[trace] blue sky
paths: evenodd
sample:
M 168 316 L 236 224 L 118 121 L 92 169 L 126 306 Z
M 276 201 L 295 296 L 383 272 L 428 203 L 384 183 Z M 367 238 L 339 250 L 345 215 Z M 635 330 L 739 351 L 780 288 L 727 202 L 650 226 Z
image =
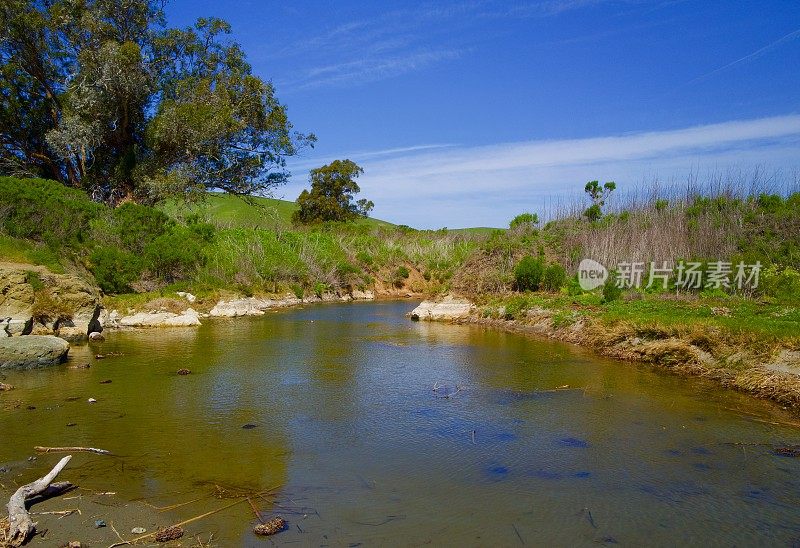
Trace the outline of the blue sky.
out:
M 623 191 L 651 178 L 681 182 L 690 172 L 702 178 L 713 172 L 746 171 L 756 164 L 790 177 L 800 166 L 800 1 L 636 0 L 587 0 L 407 2 L 297 2 L 174 0 L 166 6 L 169 24 L 185 26 L 201 15 L 228 19 L 256 74 L 273 81 L 296 129 L 317 134 L 318 145 L 291 162 L 293 181 L 276 195 L 292 200 L 307 183 L 307 170 L 338 158 L 352 158 L 366 169 L 359 182 L 363 196 L 376 201 L 373 216 L 422 228 L 506 225 L 509 219 L 523 210 L 540 211 L 558 197 L 580 193 L 587 179 L 615 180 Z

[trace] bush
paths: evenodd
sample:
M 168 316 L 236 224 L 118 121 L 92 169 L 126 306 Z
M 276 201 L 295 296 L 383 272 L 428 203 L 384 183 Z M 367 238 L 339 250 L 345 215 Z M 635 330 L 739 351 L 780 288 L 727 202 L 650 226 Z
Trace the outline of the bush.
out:
M 85 241 L 90 221 L 98 216 L 102 210 L 102 206 L 93 202 L 81 191 L 69 188 L 55 181 L 40 179 L 22 179 L 11 177 L 0 177 L 0 229 L 10 236 L 35 240 L 45 243 L 52 248 L 75 247 Z
M 411 275 L 407 267 L 401 264 L 394 272 L 392 276 L 392 282 L 394 286 L 399 287 L 403 285 L 403 280 L 407 279 Z
M 517 264 L 514 270 L 515 287 L 519 291 L 535 291 L 539 289 L 544 270 L 544 265 L 542 259 L 530 256 L 526 256 Z
M 137 254 L 141 253 L 146 245 L 165 234 L 175 223 L 165 214 L 157 209 L 129 202 L 124 204 L 113 210 L 112 215 L 112 229 L 116 234 L 125 249 Z
M 606 303 L 618 300 L 622 295 L 623 289 L 617 285 L 617 271 L 610 271 L 607 279 L 602 287 L 602 302 Z
M 513 230 L 518 227 L 530 227 L 535 225 L 539 223 L 538 215 L 526 212 L 516 216 L 509 224 L 509 228 Z
M 763 273 L 760 282 L 761 289 L 764 295 L 773 298 L 777 301 L 787 303 L 800 302 L 800 272 L 788 266 L 782 270 L 773 266 L 769 266 Z
M 558 291 L 565 285 L 567 278 L 566 270 L 559 263 L 553 263 L 546 268 L 542 277 L 541 284 L 543 289 L 549 291 Z
M 130 285 L 141 276 L 142 266 L 139 257 L 128 252 L 111 247 L 99 247 L 94 250 L 89 257 L 90 263 L 90 269 L 101 289 L 106 293 L 123 293 L 131 291 Z
M 161 235 L 145 246 L 144 253 L 146 264 L 151 273 L 170 282 L 184 277 L 197 266 L 203 263 L 205 258 L 199 239 L 189 229 L 177 229 Z

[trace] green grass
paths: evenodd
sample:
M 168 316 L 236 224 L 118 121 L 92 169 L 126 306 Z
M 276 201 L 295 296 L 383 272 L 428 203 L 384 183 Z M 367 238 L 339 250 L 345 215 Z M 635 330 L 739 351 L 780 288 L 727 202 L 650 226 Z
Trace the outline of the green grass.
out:
M 191 214 L 198 214 L 219 226 L 235 228 L 253 228 L 284 229 L 292 226 L 291 217 L 297 206 L 295 202 L 277 199 L 260 197 L 251 197 L 252 203 L 248 203 L 244 199 L 231 195 L 219 193 L 209 193 L 205 201 L 197 205 L 187 205 L 174 201 L 168 202 L 160 207 L 170 216 L 179 217 Z M 356 225 L 365 225 L 369 227 L 389 227 L 394 225 L 382 220 L 370 218 L 356 220 Z
M 56 252 L 43 245 L 37 245 L 27 240 L 15 238 L 0 233 L 0 261 L 45 266 L 55 273 L 63 273 L 64 269 Z
M 622 321 L 638 325 L 657 325 L 670 327 L 700 325 L 719 328 L 734 334 L 752 333 L 769 340 L 791 339 L 796 340 L 800 337 L 800 308 L 794 306 L 762 303 L 741 298 L 684 300 L 667 299 L 657 295 L 647 295 L 639 300 L 626 301 L 622 300 L 601 304 L 600 294 L 592 293 L 570 296 L 564 294 L 527 293 L 489 299 L 484 304 L 489 311 L 504 307 L 509 318 L 521 318 L 526 310 L 537 307 L 555 311 L 560 314 L 572 310 L 610 324 Z M 729 310 L 729 315 L 715 315 L 711 308 L 724 308 Z

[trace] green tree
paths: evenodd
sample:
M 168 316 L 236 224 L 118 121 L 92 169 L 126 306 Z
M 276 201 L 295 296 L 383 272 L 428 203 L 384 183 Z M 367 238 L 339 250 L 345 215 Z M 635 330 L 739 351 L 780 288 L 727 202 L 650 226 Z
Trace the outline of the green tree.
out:
M 373 202 L 365 199 L 354 200 L 354 195 L 360 192 L 360 188 L 354 179 L 363 173 L 363 169 L 349 159 L 336 160 L 327 165 L 311 170 L 310 174 L 311 190 L 303 190 L 297 199 L 298 208 L 293 215 L 293 221 L 301 223 L 309 223 L 327 221 L 351 221 L 362 216 L 367 216 L 374 206 Z
M 513 230 L 518 227 L 533 227 L 539 223 L 539 219 L 537 214 L 533 213 L 527 212 L 520 214 L 513 218 L 508 227 Z
M 596 180 L 587 182 L 584 190 L 589 196 L 592 201 L 592 205 L 584 211 L 584 215 L 591 221 L 599 220 L 602 215 L 602 209 L 606 201 L 610 195 L 616 188 L 615 182 L 607 182 L 602 185 Z
M 241 48 L 227 39 L 230 25 L 218 19 L 199 19 L 194 26 L 184 29 L 165 28 L 161 0 L 4 0 L 0 5 L 0 175 L 47 177 L 89 192 L 95 199 L 115 203 L 127 195 L 144 202 L 214 188 L 241 195 L 264 194 L 287 180 L 286 159 L 305 146 L 313 145 L 314 136 L 295 132 L 271 84 L 253 75 Z

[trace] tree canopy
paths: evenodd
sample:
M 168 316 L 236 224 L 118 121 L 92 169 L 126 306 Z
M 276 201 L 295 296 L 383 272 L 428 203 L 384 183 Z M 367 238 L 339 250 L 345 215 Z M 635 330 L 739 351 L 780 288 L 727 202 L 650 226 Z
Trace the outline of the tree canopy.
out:
M 310 171 L 311 191 L 303 190 L 297 200 L 298 207 L 293 216 L 294 222 L 307 223 L 326 221 L 351 221 L 361 216 L 367 216 L 374 206 L 374 202 L 363 199 L 354 202 L 354 195 L 360 192 L 360 188 L 355 180 L 364 170 L 354 162 L 346 158 L 345 160 L 336 160 L 329 164 Z
M 4 0 L 0 6 L 0 175 L 47 177 L 89 192 L 97 199 L 115 203 L 125 196 L 147 201 L 214 188 L 241 195 L 262 194 L 287 181 L 286 158 L 313 144 L 315 137 L 295 132 L 271 84 L 254 75 L 239 45 L 229 39 L 230 25 L 216 18 L 201 19 L 186 29 L 166 28 L 160 0 Z

